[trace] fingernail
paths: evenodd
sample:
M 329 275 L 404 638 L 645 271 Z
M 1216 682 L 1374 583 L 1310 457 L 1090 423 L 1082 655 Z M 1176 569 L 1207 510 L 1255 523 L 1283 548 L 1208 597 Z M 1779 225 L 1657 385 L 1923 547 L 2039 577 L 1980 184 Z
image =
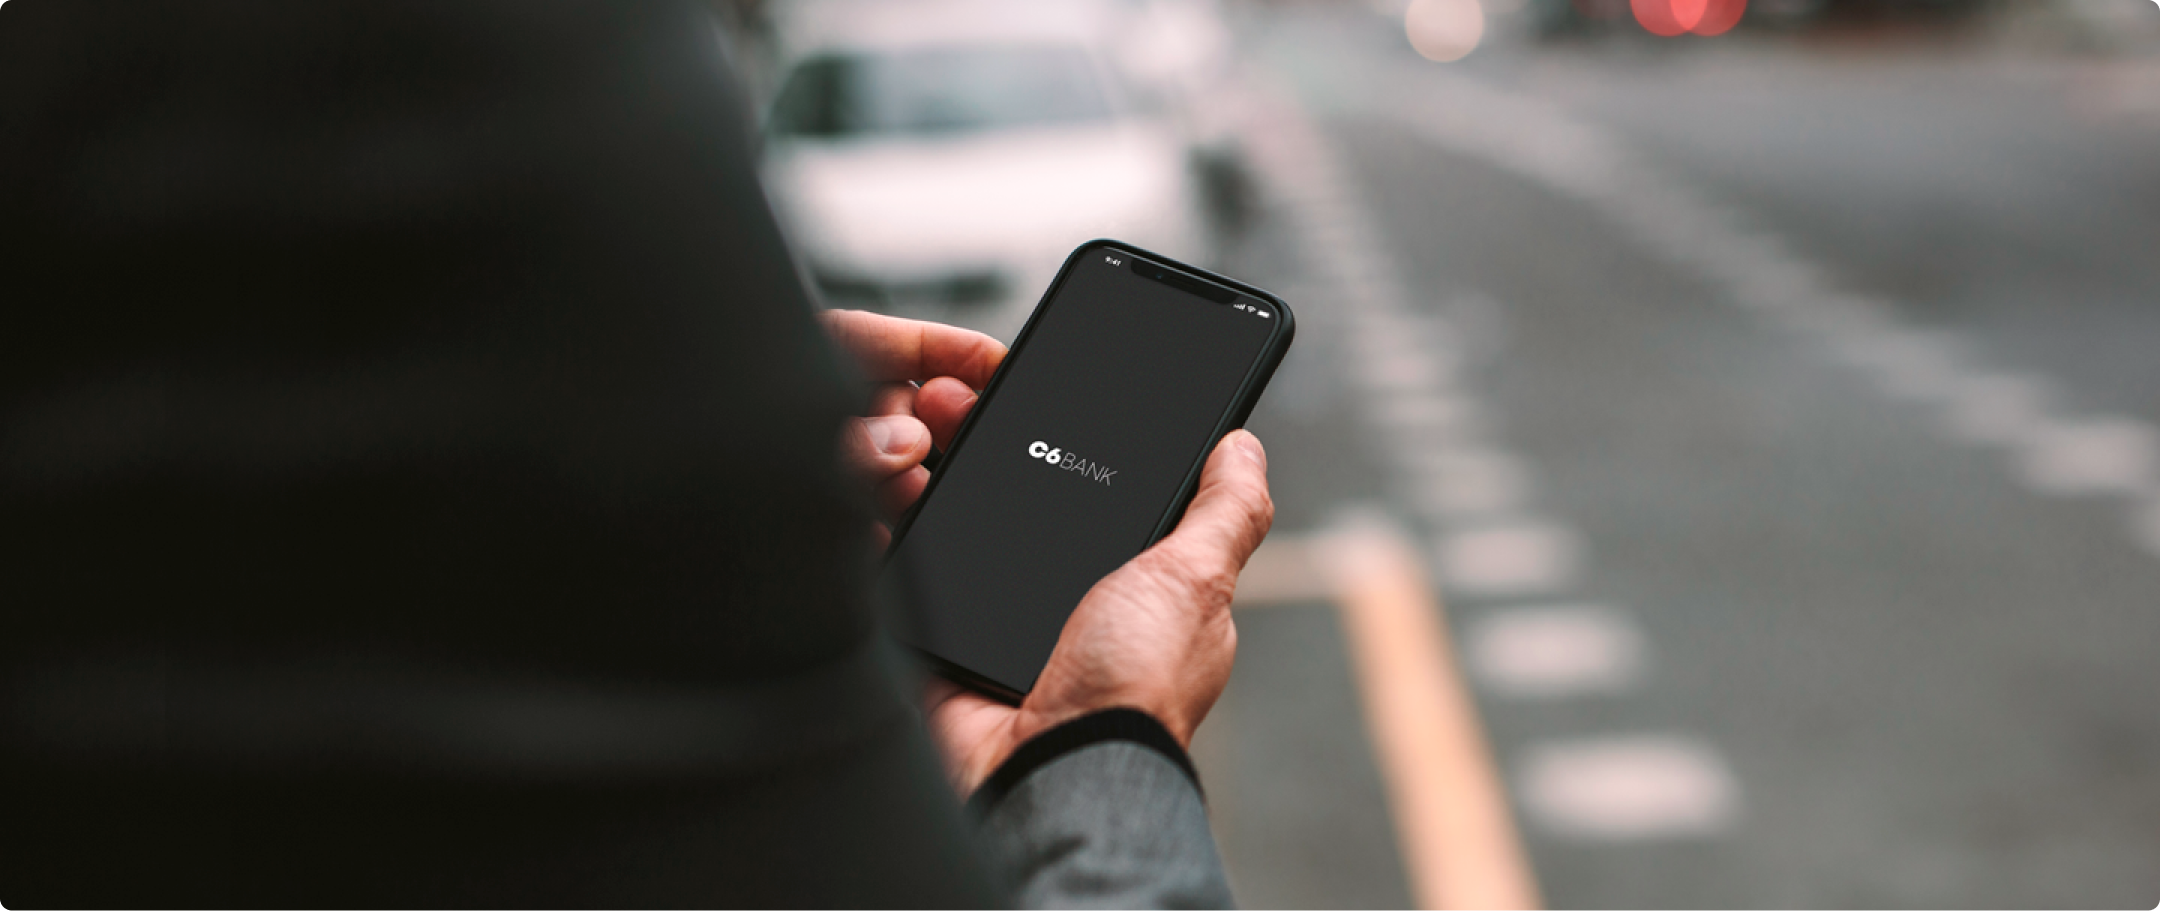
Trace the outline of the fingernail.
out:
M 887 454 L 900 454 L 913 450 L 925 432 L 920 422 L 911 418 L 894 416 L 864 419 L 864 428 L 874 447 Z
M 1267 464 L 1266 456 L 1262 445 L 1255 435 L 1248 433 L 1242 433 L 1237 436 L 1236 445 L 1239 450 L 1256 464 L 1264 469 Z

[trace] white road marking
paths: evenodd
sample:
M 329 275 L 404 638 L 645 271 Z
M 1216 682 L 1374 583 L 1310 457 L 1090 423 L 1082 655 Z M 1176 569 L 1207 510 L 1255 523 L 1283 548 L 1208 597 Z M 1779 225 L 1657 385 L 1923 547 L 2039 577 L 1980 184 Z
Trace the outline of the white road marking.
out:
M 2046 383 L 2031 376 L 1999 374 L 1969 378 L 1961 383 L 1948 404 L 1944 429 L 1954 438 L 1970 445 L 1997 445 L 2014 444 L 2037 436 L 2045 422 L 2045 410 L 2049 396 Z
M 2155 485 L 2156 457 L 2160 457 L 2160 435 L 2144 422 L 2125 418 L 2104 418 L 2047 424 L 2021 443 L 2016 460 L 2019 479 L 2037 491 L 2065 496 L 2142 493 Z
M 1540 596 L 1562 593 L 1571 589 L 1580 569 L 1580 545 L 1571 530 L 1552 524 L 1530 520 L 1454 532 L 1442 539 L 1437 549 L 1437 563 L 1445 590 L 1466 597 Z
M 1424 909 L 1539 907 L 1538 890 L 1475 705 L 1453 661 L 1443 602 L 1435 596 L 1412 538 L 1384 514 L 1361 512 L 1346 517 L 1316 542 L 1315 559 L 1333 581 L 1381 776 L 1390 796 L 1398 840 L 1414 897 Z
M 1360 340 L 1380 344 L 1409 342 L 1433 324 L 1431 320 L 1407 312 L 1405 307 L 1394 304 L 1353 303 L 1351 308 L 1343 312 L 1349 326 Z M 1353 283 L 1353 288 L 1360 284 L 1371 294 L 1358 295 L 1356 299 L 1377 298 L 1394 299 L 1398 290 L 1392 281 L 1367 281 L 1362 283 Z
M 1387 315 L 1352 317 L 1351 332 L 1345 337 L 1353 356 L 1360 359 L 1396 356 L 1412 353 L 1434 358 L 1452 367 L 1460 359 L 1459 343 L 1450 327 L 1437 319 Z
M 1794 300 L 1803 300 L 1820 292 L 1823 278 L 1820 271 L 1802 261 L 1780 254 L 1754 266 L 1741 276 L 1735 287 L 1737 301 L 1757 309 L 1776 310 L 1788 308 Z
M 1923 401 L 1947 400 L 1955 393 L 1960 381 L 1956 343 L 1941 333 L 1929 333 L 1911 330 L 1896 330 L 1867 333 L 1848 337 L 1838 346 L 1842 356 L 1877 380 L 1888 394 L 1895 398 Z
M 1885 331 L 1891 328 L 1887 315 L 1890 305 L 1870 298 L 1847 294 L 1831 294 L 1770 311 L 1780 323 L 1805 331 L 1816 333 L 1833 343 L 1840 339 Z
M 1433 390 L 1451 379 L 1439 359 L 1425 352 L 1402 351 L 1380 356 L 1362 358 L 1352 363 L 1353 372 L 1372 390 L 1384 392 Z
M 1532 820 L 1554 836 L 1592 840 L 1638 840 L 1698 837 L 1719 834 L 1734 825 L 1740 812 L 1738 788 L 1719 753 L 1694 738 L 1662 736 L 1631 736 L 1547 744 L 1534 747 L 1527 752 L 1517 777 L 1521 800 Z
M 1890 303 L 1836 290 L 1826 272 L 1778 235 L 1749 227 L 1747 218 L 1710 200 L 1633 153 L 1623 142 L 1544 99 L 1487 86 L 1470 79 L 1423 71 L 1400 96 L 1374 100 L 1376 110 L 1396 117 L 1434 145 L 1527 177 L 1554 193 L 1586 201 L 1650 248 L 1724 285 L 1727 300 L 1788 327 L 1818 334 L 1840 358 L 1869 375 L 1892 397 L 1942 408 L 1941 432 L 1957 443 L 2012 446 L 2014 477 L 2032 490 L 2053 496 L 2106 495 L 2138 499 L 2160 484 L 2160 432 L 2142 422 L 2120 419 L 2072 421 L 2050 415 L 2045 379 L 1992 374 L 1963 338 L 1943 330 L 1918 330 L 1904 323 Z M 2133 525 L 2139 544 L 2150 550 L 2145 524 Z
M 1453 592 L 1493 596 L 1554 595 L 1571 589 L 1585 561 L 1579 535 L 1561 525 L 1524 518 L 1532 485 L 1528 468 L 1489 441 L 1475 403 L 1450 389 L 1465 359 L 1462 338 L 1445 320 L 1417 313 L 1323 141 L 1292 108 L 1253 137 L 1256 163 L 1282 190 L 1285 220 L 1315 253 L 1314 283 L 1330 290 L 1369 417 L 1420 511 L 1443 529 L 1431 561 Z M 1451 674 L 1432 675 L 1448 655 L 1443 610 L 1427 586 L 1406 584 L 1423 578 L 1415 550 L 1382 520 L 1343 524 L 1309 566 L 1333 566 L 1384 780 L 1390 785 L 1412 890 L 1424 906 L 1481 907 L 1535 899 L 1535 884 L 1510 836 L 1505 808 L 1486 807 L 1478 787 L 1444 785 L 1449 779 L 1490 780 L 1477 751 L 1462 749 L 1470 737 L 1444 733 L 1450 726 L 1476 734 L 1474 706 Z M 1546 827 L 1563 836 L 1634 838 L 1708 833 L 1731 823 L 1739 790 L 1715 753 L 1691 741 L 1641 738 L 1534 750 L 1522 780 L 1525 804 L 1544 814 Z M 1475 651 L 1487 684 L 1499 692 L 1552 697 L 1625 687 L 1644 673 L 1646 649 L 1637 628 L 1610 608 L 1549 606 L 1495 613 L 1477 627 Z M 1592 196 L 1614 192 L 1619 157 L 1597 132 L 1539 128 L 1492 145 L 1574 193 Z M 1274 590 L 1300 594 L 1302 571 L 1275 573 Z M 1719 211 L 1704 222 L 1716 227 L 1732 220 Z M 1493 112 L 1456 111 L 1475 120 Z M 1270 563 L 1297 563 L 1287 552 Z M 1410 660 L 1436 642 L 1438 651 Z
M 1417 448 L 1404 460 L 1412 503 L 1430 515 L 1453 521 L 1515 514 L 1526 507 L 1531 485 L 1528 472 L 1518 460 L 1494 448 L 1458 447 Z
M 1455 391 L 1464 353 L 1462 339 L 1448 318 L 1414 309 L 1392 262 L 1379 252 L 1378 235 L 1320 138 L 1294 113 L 1285 112 L 1277 123 L 1253 136 L 1257 163 L 1285 188 L 1275 196 L 1289 203 L 1284 220 L 1302 232 L 1301 244 L 1314 251 L 1315 282 L 1337 288 L 1332 297 L 1341 305 L 1328 314 L 1341 319 L 1351 376 L 1364 391 L 1364 408 L 1400 471 L 1400 489 L 1418 512 L 1444 526 L 1468 520 L 1499 520 L 1519 515 L 1529 502 L 1530 474 L 1513 458 L 1480 440 L 1490 430 L 1471 400 Z M 1513 569 L 1505 547 L 1498 554 L 1499 563 L 1479 557 L 1469 582 L 1523 587 L 1526 581 L 1503 582 L 1495 573 L 1552 573 L 1552 567 L 1572 567 L 1576 548 L 1570 544 Z
M 1469 668 L 1485 688 L 1501 696 L 1520 698 L 1552 698 L 1621 691 L 1632 687 L 1641 675 L 1645 658 L 1644 636 L 1625 613 L 1602 605 L 1558 605 L 1507 609 L 1490 613 L 1470 625 L 1466 639 Z
M 1421 393 L 1405 395 L 1376 395 L 1368 397 L 1366 403 L 1368 418 L 1384 431 L 1429 435 L 1437 433 L 1452 436 L 1466 436 L 1479 430 L 1481 421 L 1478 410 L 1470 399 L 1454 395 Z

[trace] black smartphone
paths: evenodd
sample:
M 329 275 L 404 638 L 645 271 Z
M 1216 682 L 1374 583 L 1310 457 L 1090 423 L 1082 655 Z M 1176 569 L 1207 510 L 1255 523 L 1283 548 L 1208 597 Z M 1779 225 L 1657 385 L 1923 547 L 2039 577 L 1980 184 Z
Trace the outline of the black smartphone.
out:
M 896 526 L 885 564 L 892 631 L 948 677 L 1013 702 L 1031 690 L 1072 611 L 1092 585 L 1174 529 L 1196 490 L 1201 469 L 1221 437 L 1243 424 L 1292 342 L 1296 325 L 1289 307 L 1267 292 L 1116 241 L 1098 240 L 1082 245 L 1066 261 L 945 453 L 920 499 Z

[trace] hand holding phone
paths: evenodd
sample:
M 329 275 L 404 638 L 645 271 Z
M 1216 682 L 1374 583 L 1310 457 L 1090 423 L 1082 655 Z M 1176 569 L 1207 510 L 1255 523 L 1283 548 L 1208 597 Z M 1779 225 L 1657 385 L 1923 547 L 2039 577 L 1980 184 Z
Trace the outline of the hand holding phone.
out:
M 990 756 L 1065 718 L 1121 705 L 1145 709 L 1184 741 L 1205 714 L 1226 680 L 1235 640 L 1226 612 L 1237 574 L 1271 516 L 1258 441 L 1238 431 L 1295 334 L 1288 306 L 1265 292 L 1116 242 L 1096 241 L 1074 251 L 947 449 L 946 461 L 896 528 L 886 574 L 898 595 L 893 630 L 949 677 L 987 695 L 944 693 L 931 713 L 947 736 L 954 777 L 970 788 Z M 1171 538 L 1190 502 L 1207 504 L 1209 520 Z M 885 486 L 913 496 L 903 474 Z
M 1176 530 L 1095 585 L 1070 616 L 1042 674 L 1018 707 L 942 679 L 933 683 L 926 702 L 926 720 L 946 759 L 948 774 L 960 795 L 971 794 L 1020 744 L 1067 721 L 1107 708 L 1132 707 L 1156 717 L 1184 747 L 1226 686 L 1237 647 L 1231 604 L 1238 574 L 1267 533 L 1273 517 L 1264 450 L 1255 435 L 1237 429 L 1218 443 L 1202 471 L 1199 489 Z
M 1222 439 L 1201 474 L 1199 490 L 1178 530 L 1097 585 L 1074 612 L 1034 691 L 1017 707 L 937 679 L 925 696 L 926 717 L 961 794 L 972 792 L 1020 743 L 1067 720 L 1109 707 L 1136 707 L 1156 717 L 1184 744 L 1224 689 L 1236 647 L 1228 606 L 1238 573 L 1267 531 L 1273 511 L 1266 480 L 1264 450 L 1253 435 L 1238 430 Z M 843 432 L 842 461 L 851 472 L 875 489 L 888 522 L 911 506 L 928 480 L 921 463 L 932 445 L 947 447 L 1006 352 L 1003 344 L 971 330 L 856 311 L 830 311 L 822 315 L 828 331 L 860 370 L 880 384 L 863 421 Z M 870 433 L 871 421 L 898 428 L 881 444 Z
M 1021 331 L 912 510 L 895 525 L 885 567 L 891 629 L 948 677 L 1017 705 L 1040 677 L 1069 617 L 1092 587 L 1170 532 L 1199 488 L 1200 474 L 1216 443 L 1243 423 L 1292 340 L 1295 325 L 1287 305 L 1265 292 L 1114 241 L 1094 241 L 1075 250 Z

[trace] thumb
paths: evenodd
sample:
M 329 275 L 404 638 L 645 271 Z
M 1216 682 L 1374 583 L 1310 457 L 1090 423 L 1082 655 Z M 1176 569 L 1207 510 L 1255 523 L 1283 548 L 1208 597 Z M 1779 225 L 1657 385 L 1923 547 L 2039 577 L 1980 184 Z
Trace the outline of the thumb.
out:
M 1266 476 L 1266 456 L 1259 439 L 1247 431 L 1237 430 L 1227 434 L 1217 446 L 1202 471 L 1199 489 L 1177 529 L 1164 540 L 1179 548 L 1200 551 L 1206 558 L 1223 560 L 1240 569 L 1266 536 L 1272 522 L 1274 509 Z
M 931 446 L 931 433 L 918 418 L 905 414 L 889 414 L 867 418 L 856 418 L 849 421 L 842 435 L 841 462 L 858 477 L 875 484 L 907 471 L 923 461 Z

